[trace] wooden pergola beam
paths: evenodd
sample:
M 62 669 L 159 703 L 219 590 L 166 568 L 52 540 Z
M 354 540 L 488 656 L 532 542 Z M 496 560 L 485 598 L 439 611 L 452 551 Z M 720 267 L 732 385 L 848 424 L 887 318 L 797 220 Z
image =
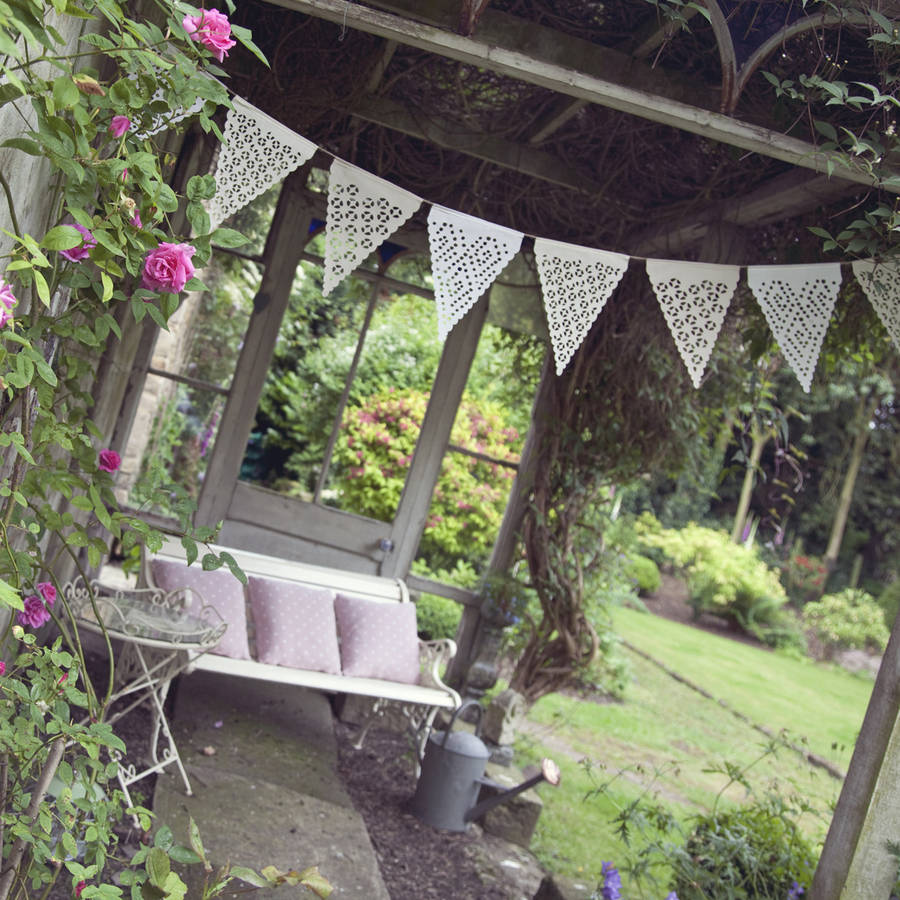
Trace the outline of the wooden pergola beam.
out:
M 575 169 L 553 155 L 526 145 L 517 143 L 470 130 L 456 124 L 433 117 L 416 116 L 403 106 L 386 98 L 371 96 L 350 112 L 356 117 L 432 143 L 443 148 L 456 151 L 542 180 L 584 193 L 597 195 L 602 188 L 588 172 Z
M 478 37 L 466 37 L 403 17 L 342 0 L 273 0 L 277 5 L 383 37 L 455 60 L 487 69 L 581 99 L 798 166 L 861 184 L 873 185 L 873 174 L 847 163 L 842 155 L 822 151 L 813 144 L 715 112 L 592 75 L 519 48 L 504 46 L 494 35 L 491 42 Z M 556 52 L 565 52 L 566 36 L 559 34 Z M 889 190 L 900 194 L 900 184 L 887 184 Z

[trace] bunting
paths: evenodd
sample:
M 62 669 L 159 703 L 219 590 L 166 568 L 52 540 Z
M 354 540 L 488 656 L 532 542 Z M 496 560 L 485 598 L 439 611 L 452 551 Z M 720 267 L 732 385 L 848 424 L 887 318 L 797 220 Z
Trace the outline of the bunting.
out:
M 698 389 L 739 279 L 740 269 L 736 266 L 669 260 L 647 259 L 646 264 L 647 273 L 679 353 L 687 368 L 694 387 Z
M 521 247 L 523 233 L 433 204 L 428 215 L 428 233 L 440 338 L 444 341 L 453 327 L 480 298 Z M 343 278 L 407 222 L 423 202 L 420 197 L 336 158 L 330 169 L 323 292 L 328 295 Z M 629 256 L 535 237 L 535 253 L 557 374 L 562 374 L 622 278 L 630 260 Z M 213 228 L 312 157 L 318 147 L 236 96 L 226 119 L 225 140 L 216 168 L 217 194 L 207 205 Z M 814 265 L 747 267 L 747 280 L 784 355 L 807 393 L 840 286 L 840 263 Z M 679 353 L 696 388 L 700 384 L 740 276 L 739 267 L 671 260 L 646 260 L 646 270 Z M 900 345 L 900 262 L 854 261 L 854 274 L 898 349 Z M 178 114 L 178 119 L 195 113 L 193 109 Z
M 784 266 L 752 266 L 747 269 L 748 284 L 761 307 L 780 349 L 806 392 L 810 390 L 812 378 L 826 330 L 832 314 L 841 282 L 840 263 Z
M 428 233 L 440 339 L 445 340 L 451 329 L 489 288 L 495 279 L 518 251 L 524 235 L 520 232 L 436 205 L 431 208 L 428 218 Z
M 207 207 L 213 230 L 237 211 L 312 158 L 317 149 L 317 145 L 292 131 L 239 97 L 234 97 L 234 106 L 227 114 L 224 138 L 215 173 L 217 190 Z
M 330 167 L 327 209 L 323 293 L 325 297 L 361 262 L 405 223 L 421 205 L 422 198 L 336 158 Z
M 877 263 L 873 260 L 859 260 L 853 262 L 852 267 L 855 276 L 898 350 L 900 350 L 900 263 L 895 260 Z
M 561 375 L 620 281 L 628 265 L 629 257 L 621 254 L 586 248 L 536 237 L 534 247 L 557 374 Z

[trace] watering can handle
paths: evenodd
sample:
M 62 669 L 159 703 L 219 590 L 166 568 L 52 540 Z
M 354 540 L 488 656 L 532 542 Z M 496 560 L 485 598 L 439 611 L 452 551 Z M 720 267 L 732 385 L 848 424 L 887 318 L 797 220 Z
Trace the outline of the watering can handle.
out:
M 479 738 L 484 714 L 484 709 L 476 699 L 469 699 L 462 702 L 460 706 L 453 712 L 451 719 L 444 734 L 441 746 L 444 747 L 455 722 L 460 713 L 467 708 L 474 706 L 478 711 L 478 721 L 475 731 L 475 735 Z

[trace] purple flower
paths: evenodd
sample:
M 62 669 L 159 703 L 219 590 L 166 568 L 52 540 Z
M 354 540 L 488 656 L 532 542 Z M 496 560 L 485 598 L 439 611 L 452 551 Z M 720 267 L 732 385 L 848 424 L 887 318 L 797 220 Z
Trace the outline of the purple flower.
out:
M 611 862 L 603 861 L 601 867 L 601 873 L 604 879 L 601 896 L 603 900 L 621 900 L 622 897 L 621 892 L 622 887 L 620 874 Z
M 46 582 L 42 582 L 37 584 L 36 585 L 36 590 L 47 606 L 51 606 L 52 607 L 56 599 L 57 593 L 56 589 L 52 583 Z
M 97 245 L 97 242 L 90 230 L 83 226 L 77 223 L 71 226 L 81 233 L 83 237 L 82 242 L 79 246 L 66 250 L 59 251 L 62 256 L 67 259 L 74 262 L 80 262 L 89 257 L 89 250 Z
M 804 895 L 805 892 L 803 887 L 795 880 L 792 884 L 788 894 L 787 900 L 797 900 Z
M 50 615 L 46 608 L 42 599 L 35 595 L 27 597 L 24 601 L 24 610 L 17 613 L 17 619 L 21 625 L 36 628 L 41 626 L 50 619 Z
M 5 661 L 0 660 L 0 676 L 4 676 L 6 673 L 6 665 Z
M 672 891 L 667 896 L 664 900 L 678 900 L 678 898 L 676 892 Z
M 13 294 L 11 285 L 4 280 L 0 280 L 0 328 L 4 327 L 13 317 L 11 310 L 16 306 L 18 302 L 17 298 Z
M 103 449 L 99 452 L 98 459 L 98 470 L 111 473 L 116 471 L 121 466 L 121 458 L 118 453 L 110 449 Z
M 125 115 L 117 115 L 112 118 L 109 128 L 110 133 L 116 138 L 121 138 L 125 133 L 131 129 L 132 123 Z

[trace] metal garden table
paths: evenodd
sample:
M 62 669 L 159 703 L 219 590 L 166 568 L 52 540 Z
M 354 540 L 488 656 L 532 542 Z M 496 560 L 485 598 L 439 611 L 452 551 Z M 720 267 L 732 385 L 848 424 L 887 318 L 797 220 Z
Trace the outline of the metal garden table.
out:
M 149 703 L 152 714 L 149 742 L 149 765 L 139 771 L 137 763 L 128 763 L 114 750 L 113 755 L 118 762 L 118 780 L 128 803 L 133 806 L 128 786 L 173 764 L 178 769 L 189 797 L 192 791 L 165 713 L 165 703 L 172 679 L 188 668 L 195 657 L 215 647 L 227 627 L 215 610 L 198 602 L 191 605 L 192 593 L 189 589 L 167 592 L 158 589 L 120 588 L 92 582 L 90 591 L 81 578 L 65 587 L 65 594 L 80 627 L 102 635 L 101 620 L 111 640 L 121 642 L 122 649 L 117 660 L 114 691 L 109 700 L 107 722 L 113 723 L 142 703 Z

